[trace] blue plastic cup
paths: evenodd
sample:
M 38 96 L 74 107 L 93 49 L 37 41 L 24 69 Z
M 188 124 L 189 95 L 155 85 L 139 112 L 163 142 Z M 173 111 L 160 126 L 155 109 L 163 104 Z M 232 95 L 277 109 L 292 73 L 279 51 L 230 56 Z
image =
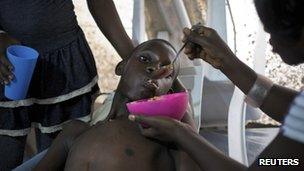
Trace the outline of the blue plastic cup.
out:
M 13 74 L 14 72 L 15 77 L 9 84 L 5 86 L 5 95 L 8 99 L 15 100 L 21 100 L 26 98 L 29 86 L 36 64 L 39 54 L 37 51 L 29 47 L 18 45 L 12 45 L 7 48 L 7 56 L 9 60 L 14 67 Z

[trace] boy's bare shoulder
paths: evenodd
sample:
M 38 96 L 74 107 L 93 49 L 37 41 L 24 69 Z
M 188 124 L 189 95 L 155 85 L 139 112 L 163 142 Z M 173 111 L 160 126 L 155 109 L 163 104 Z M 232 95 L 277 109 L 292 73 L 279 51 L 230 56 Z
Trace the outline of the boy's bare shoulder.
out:
M 61 135 L 62 134 L 63 137 L 65 137 L 65 142 L 68 147 L 71 147 L 76 138 L 77 138 L 82 134 L 91 128 L 89 124 L 82 121 L 77 120 L 73 120 L 64 125 Z

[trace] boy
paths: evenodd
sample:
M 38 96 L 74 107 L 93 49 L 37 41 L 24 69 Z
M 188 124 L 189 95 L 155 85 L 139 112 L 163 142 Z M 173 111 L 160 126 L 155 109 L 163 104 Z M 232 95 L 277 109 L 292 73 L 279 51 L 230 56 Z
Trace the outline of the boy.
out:
M 61 134 L 57 137 L 45 156 L 38 164 L 34 170 L 98 170 L 116 171 L 127 170 L 142 170 L 146 171 L 165 170 L 176 170 L 179 166 L 175 165 L 182 162 L 176 162 L 174 155 L 166 145 L 154 140 L 143 137 L 140 133 L 140 129 L 137 124 L 128 121 L 128 112 L 126 106 L 127 102 L 148 98 L 165 94 L 169 92 L 178 74 L 179 62 L 175 63 L 173 67 L 165 67 L 170 65 L 176 56 L 176 51 L 168 42 L 159 39 L 155 39 L 143 43 L 136 48 L 128 59 L 125 59 L 117 65 L 115 72 L 121 77 L 113 102 L 109 116 L 116 116 L 115 119 L 109 122 L 100 122 L 91 127 L 85 123 L 79 121 L 75 121 L 68 124 Z M 195 125 L 190 116 L 187 112 L 182 121 Z M 187 167 L 186 170 L 194 170 Z M 190 167 L 195 167 L 195 165 L 190 165 Z

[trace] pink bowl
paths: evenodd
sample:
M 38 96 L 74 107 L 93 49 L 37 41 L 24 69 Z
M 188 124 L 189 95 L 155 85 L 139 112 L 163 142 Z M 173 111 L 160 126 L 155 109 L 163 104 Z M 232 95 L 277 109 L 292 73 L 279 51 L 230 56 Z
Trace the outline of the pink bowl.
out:
M 131 113 L 135 115 L 154 116 L 163 116 L 170 117 L 175 119 L 180 120 L 182 119 L 186 111 L 189 99 L 189 97 L 188 92 L 181 92 L 179 93 L 169 94 L 156 97 L 148 99 L 140 100 L 132 102 L 126 104 L 129 111 Z

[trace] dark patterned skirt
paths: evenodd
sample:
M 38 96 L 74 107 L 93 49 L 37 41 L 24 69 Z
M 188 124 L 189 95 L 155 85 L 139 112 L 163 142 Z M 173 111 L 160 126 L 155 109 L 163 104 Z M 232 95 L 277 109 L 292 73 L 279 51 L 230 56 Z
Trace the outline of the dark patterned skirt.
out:
M 11 101 L 4 96 L 4 86 L 0 85 L 0 135 L 17 136 L 23 136 L 29 133 L 31 127 L 35 127 L 40 129 L 42 133 L 51 133 L 61 130 L 63 124 L 72 119 L 78 119 L 86 122 L 90 121 L 91 106 L 93 102 L 93 97 L 100 91 L 97 84 L 98 78 L 94 58 L 83 33 L 81 29 L 79 28 L 71 32 L 43 43 L 35 42 L 35 41 L 27 43 L 24 45 L 32 47 L 38 51 L 40 55 L 38 59 L 32 80 L 29 89 L 27 98 L 23 100 Z

